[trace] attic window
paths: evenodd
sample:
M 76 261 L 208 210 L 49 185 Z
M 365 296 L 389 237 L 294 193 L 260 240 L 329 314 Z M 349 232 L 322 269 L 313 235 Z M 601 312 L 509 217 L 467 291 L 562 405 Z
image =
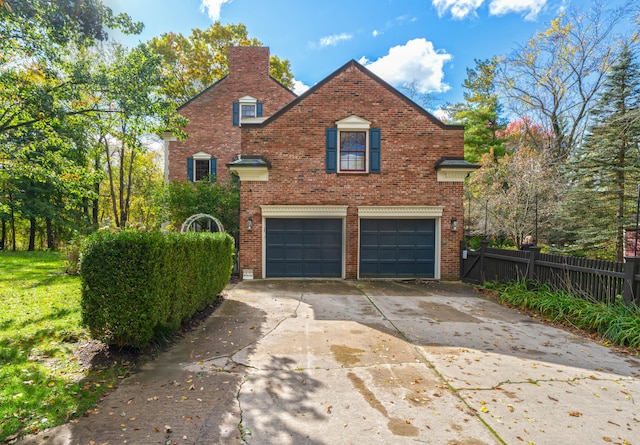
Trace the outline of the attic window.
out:
M 241 118 L 251 118 L 256 117 L 256 105 L 254 104 L 241 104 Z
M 249 96 L 245 96 L 233 103 L 233 113 L 232 120 L 234 126 L 240 126 L 243 122 L 250 123 L 259 123 L 257 119 L 262 117 L 262 103 L 258 102 L 256 98 Z

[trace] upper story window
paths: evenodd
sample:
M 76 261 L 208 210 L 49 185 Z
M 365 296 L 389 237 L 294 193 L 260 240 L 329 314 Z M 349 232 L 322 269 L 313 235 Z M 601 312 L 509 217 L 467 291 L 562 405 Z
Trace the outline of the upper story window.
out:
M 234 126 L 241 126 L 243 122 L 256 123 L 256 119 L 262 117 L 262 103 L 257 101 L 257 99 L 250 96 L 245 96 L 233 103 L 232 116 L 232 122 Z
M 209 154 L 203 152 L 199 152 L 187 159 L 187 177 L 189 181 L 205 181 L 212 180 L 217 176 L 216 168 L 217 160 Z
M 339 171 L 366 172 L 367 137 L 365 131 L 339 131 L 340 139 L 339 152 L 340 164 Z
M 251 118 L 256 117 L 256 105 L 254 104 L 241 104 L 241 118 Z
M 380 173 L 380 129 L 370 129 L 370 122 L 356 116 L 351 116 L 336 122 L 336 128 L 326 128 L 326 170 L 330 173 Z

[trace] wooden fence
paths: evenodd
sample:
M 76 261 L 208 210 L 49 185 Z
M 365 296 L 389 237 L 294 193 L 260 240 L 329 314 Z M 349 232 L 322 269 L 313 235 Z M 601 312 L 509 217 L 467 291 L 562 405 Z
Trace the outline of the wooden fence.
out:
M 640 304 L 640 275 L 638 271 L 640 263 L 640 257 L 627 257 L 624 262 L 608 261 L 541 253 L 539 248 L 533 248 L 529 251 L 518 251 L 489 248 L 485 240 L 478 251 L 471 250 L 461 243 L 461 279 L 467 283 L 481 284 L 487 281 L 509 282 L 527 279 L 534 280 L 547 285 L 556 290 L 565 290 L 575 295 L 606 302 L 622 296 L 625 301 Z

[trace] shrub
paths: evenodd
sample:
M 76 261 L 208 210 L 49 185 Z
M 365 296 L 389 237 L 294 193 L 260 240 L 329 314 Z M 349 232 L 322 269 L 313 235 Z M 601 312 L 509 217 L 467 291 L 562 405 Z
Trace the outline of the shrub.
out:
M 198 311 L 212 303 L 229 281 L 233 262 L 233 239 L 225 233 L 196 233 L 180 234 L 127 230 L 117 233 L 99 232 L 90 237 L 83 252 L 81 267 L 82 287 L 82 319 L 94 338 L 119 347 L 146 347 L 155 338 L 175 331 Z

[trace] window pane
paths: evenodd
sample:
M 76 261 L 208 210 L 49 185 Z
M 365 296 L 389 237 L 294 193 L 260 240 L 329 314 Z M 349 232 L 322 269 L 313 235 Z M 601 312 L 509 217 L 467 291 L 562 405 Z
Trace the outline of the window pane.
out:
M 340 131 L 340 169 L 348 171 L 366 171 L 366 132 L 348 131 Z
M 242 105 L 241 108 L 241 116 L 244 118 L 251 118 L 256 117 L 256 106 L 254 105 Z
M 208 179 L 210 173 L 209 170 L 210 160 L 195 160 L 195 181 L 204 180 Z

